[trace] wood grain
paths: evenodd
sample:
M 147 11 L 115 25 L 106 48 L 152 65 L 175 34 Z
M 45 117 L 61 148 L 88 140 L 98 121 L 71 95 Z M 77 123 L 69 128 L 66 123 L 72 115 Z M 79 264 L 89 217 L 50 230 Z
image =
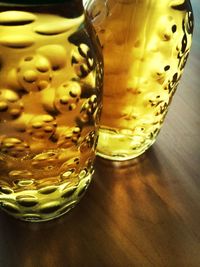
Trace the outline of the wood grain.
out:
M 122 164 L 114 163 L 97 158 L 95 176 L 87 193 L 78 206 L 65 216 L 57 220 L 46 223 L 34 224 L 24 223 L 11 218 L 3 213 L 0 214 L 0 267 L 115 267 L 200 267 L 200 261 L 200 123 L 200 83 L 199 79 L 200 59 L 200 9 L 199 0 L 192 0 L 195 17 L 195 30 L 192 50 L 181 83 L 175 96 L 165 123 L 155 145 L 140 158 Z

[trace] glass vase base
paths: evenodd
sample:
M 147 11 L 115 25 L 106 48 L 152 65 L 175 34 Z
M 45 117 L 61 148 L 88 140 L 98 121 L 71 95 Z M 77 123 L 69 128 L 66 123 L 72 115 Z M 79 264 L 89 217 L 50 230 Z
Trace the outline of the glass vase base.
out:
M 89 172 L 83 177 L 79 177 L 80 181 L 76 176 L 73 183 L 66 180 L 58 185 L 54 185 L 38 189 L 29 190 L 23 189 L 18 192 L 14 192 L 10 194 L 0 194 L 0 205 L 2 210 L 13 217 L 24 221 L 33 222 L 43 222 L 55 219 L 63 215 L 68 212 L 77 205 L 85 193 L 91 181 L 92 176 L 93 172 Z
M 147 136 L 135 136 L 124 133 L 121 133 L 115 130 L 113 130 L 105 128 L 101 128 L 100 131 L 98 143 L 97 148 L 97 155 L 105 159 L 111 160 L 114 161 L 124 161 L 133 159 L 141 155 L 151 146 L 152 146 L 155 141 L 155 137 L 151 138 Z

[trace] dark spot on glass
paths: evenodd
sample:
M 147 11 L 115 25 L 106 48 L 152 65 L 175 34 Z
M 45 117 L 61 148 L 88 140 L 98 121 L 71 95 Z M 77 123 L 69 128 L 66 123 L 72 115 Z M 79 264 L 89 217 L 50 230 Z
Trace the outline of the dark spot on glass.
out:
M 172 27 L 172 31 L 174 34 L 177 30 L 177 27 L 178 26 L 174 25 Z
M 52 129 L 45 129 L 43 130 L 47 133 L 50 133 L 54 130 Z
M 181 52 L 184 53 L 186 49 L 187 45 L 187 37 L 185 33 L 182 40 L 182 43 Z
M 39 129 L 43 126 L 37 125 L 32 125 L 32 128 L 37 129 Z
M 155 134 L 157 133 L 159 129 L 157 127 L 154 131 L 154 135 Z
M 166 34 L 164 34 L 164 41 L 169 41 L 170 39 L 170 35 Z
M 27 207 L 31 207 L 36 205 L 39 203 L 35 200 L 22 200 L 24 199 L 16 201 L 22 206 Z
M 49 187 L 51 188 L 43 188 L 39 190 L 39 193 L 42 194 L 47 195 L 52 193 L 56 191 L 57 189 L 57 187 L 51 187 L 53 188 Z
M 82 50 L 80 46 L 79 45 L 78 50 L 79 52 L 82 57 L 86 58 L 87 57 L 87 53 L 86 53 Z
M 72 57 L 71 62 L 72 66 L 73 64 L 77 64 L 78 63 L 77 59 L 73 56 Z
M 1 21 L 0 25 L 5 26 L 20 26 L 32 23 L 34 20 L 32 19 L 26 19 L 28 20 L 16 21 Z
M 72 196 L 76 190 L 76 188 L 71 188 L 73 189 L 70 189 L 62 194 L 63 199 L 64 198 L 68 198 Z
M 172 5 L 172 7 L 171 5 L 172 9 L 176 10 L 183 11 L 188 9 L 188 1 L 185 0 L 182 4 Z
M 63 99 L 60 99 L 60 103 L 63 105 L 69 104 L 68 103 L 68 101 Z
M 57 211 L 60 207 L 60 205 L 51 205 L 53 206 L 42 208 L 41 211 L 43 213 L 47 213 L 45 214 L 51 213 Z
M 4 112 L 8 110 L 8 106 L 3 106 L 5 107 L 0 107 L 0 112 Z
M 20 116 L 20 112 L 19 114 L 11 114 L 12 119 L 15 119 L 19 117 Z
M 26 77 L 23 77 L 23 80 L 28 83 L 30 83 L 30 84 L 35 82 L 35 79 L 31 80 L 27 80 Z M 38 87 L 38 89 L 39 89 L 39 88 Z
M 80 66 L 81 75 L 80 76 L 79 74 L 80 78 L 85 78 L 88 74 L 87 69 L 86 71 L 83 65 Z
M 58 65 L 54 65 L 53 67 L 52 65 L 52 70 L 55 71 L 59 70 L 60 67 Z
M 75 97 L 78 95 L 70 91 L 69 93 L 71 97 L 75 98 Z
M 37 66 L 37 70 L 40 72 L 44 73 L 48 71 L 48 68 L 38 67 Z
M 11 194 L 12 192 L 12 190 L 10 188 L 0 187 L 0 192 L 4 193 L 5 194 Z
M 25 129 L 19 129 L 16 131 L 21 132 L 22 132 L 22 133 L 26 131 Z
M 170 68 L 169 64 L 168 66 L 167 64 L 164 68 L 165 71 L 168 71 Z
M 70 140 L 71 138 L 71 136 L 65 136 L 65 137 L 66 140 Z
M 29 56 L 25 58 L 24 61 L 30 61 L 34 58 L 31 56 Z
M 173 82 L 176 82 L 178 77 L 178 73 L 175 73 L 173 77 Z
M 50 140 L 54 143 L 56 143 L 58 141 L 58 137 L 54 135 L 53 134 L 50 138 Z

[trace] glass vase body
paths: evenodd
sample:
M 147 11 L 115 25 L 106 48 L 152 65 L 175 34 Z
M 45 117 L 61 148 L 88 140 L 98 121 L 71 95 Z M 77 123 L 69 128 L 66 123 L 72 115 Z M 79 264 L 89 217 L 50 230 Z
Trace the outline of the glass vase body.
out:
M 193 27 L 193 16 L 191 4 L 189 0 L 143 0 L 139 1 L 133 0 L 92 0 L 90 1 L 84 1 L 84 5 L 94 25 L 100 40 L 103 49 L 104 63 L 104 94 L 100 133 L 97 150 L 99 155 L 105 158 L 113 160 L 125 160 L 134 158 L 140 155 L 154 143 L 159 132 L 162 126 L 173 96 L 177 88 L 191 47 Z
M 1 64 L 0 79 L 0 205 L 3 210 L 19 219 L 30 221 L 45 221 L 58 217 L 72 208 L 84 194 L 90 182 L 92 176 L 99 124 L 99 118 L 102 102 L 102 59 L 101 50 L 94 31 L 83 10 L 82 2 L 78 0 L 70 1 L 42 1 L 6 1 L 0 4 L 0 60 Z

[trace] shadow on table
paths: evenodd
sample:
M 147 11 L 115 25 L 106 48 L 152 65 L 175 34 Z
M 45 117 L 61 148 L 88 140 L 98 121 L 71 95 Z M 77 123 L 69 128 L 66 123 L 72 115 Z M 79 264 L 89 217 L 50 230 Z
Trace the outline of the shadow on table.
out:
M 148 267 L 171 266 L 185 266 L 181 259 L 172 256 L 186 251 L 186 247 L 181 247 L 187 235 L 184 226 L 180 226 L 177 214 L 172 202 L 177 200 L 173 188 L 173 179 L 168 179 L 155 151 L 151 149 L 143 156 L 137 159 L 122 163 L 108 161 L 97 158 L 95 167 L 96 169 L 95 176 L 86 194 L 80 203 L 66 215 L 53 221 L 42 223 L 27 223 L 16 220 L 4 214 L 0 214 L 0 266 L 9 267 L 71 267 L 103 267 L 144 266 Z

